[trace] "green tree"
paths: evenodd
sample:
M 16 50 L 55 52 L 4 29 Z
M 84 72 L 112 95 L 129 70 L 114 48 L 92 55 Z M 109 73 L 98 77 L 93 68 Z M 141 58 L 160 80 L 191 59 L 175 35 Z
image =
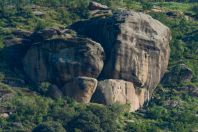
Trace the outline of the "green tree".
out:
M 51 122 L 47 122 L 37 125 L 38 126 L 34 128 L 32 132 L 65 132 L 67 131 L 63 128 L 62 124 L 58 123 L 59 122 L 49 121 Z
M 5 6 L 5 0 L 0 0 L 0 12 L 3 17 L 5 14 L 5 8 L 6 4 Z

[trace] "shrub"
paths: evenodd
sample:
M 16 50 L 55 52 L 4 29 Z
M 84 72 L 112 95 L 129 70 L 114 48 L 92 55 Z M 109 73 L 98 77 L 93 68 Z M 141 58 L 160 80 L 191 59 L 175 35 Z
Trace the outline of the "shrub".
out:
M 68 123 L 67 128 L 68 131 L 75 131 L 73 130 L 78 129 L 85 132 L 88 131 L 93 132 L 97 132 L 101 131 L 100 125 L 100 121 L 99 117 L 98 117 L 93 113 L 90 111 L 83 111 L 85 112 L 81 112 L 80 115 L 75 118 Z
M 66 132 L 66 131 L 60 123 L 53 121 L 49 122 L 47 122 L 37 125 L 38 126 L 34 128 L 32 132 Z
M 36 91 L 37 91 L 42 94 L 44 95 L 48 92 L 49 86 L 50 88 L 51 83 L 47 82 L 44 82 L 40 83 L 37 87 Z
M 153 4 L 149 2 L 143 2 L 142 5 L 142 9 L 145 10 L 149 10 L 153 8 Z
M 37 96 L 29 95 L 29 96 L 22 94 L 19 93 L 18 95 L 14 96 L 10 102 L 15 108 L 15 110 L 16 112 L 11 115 L 9 119 L 9 121 L 17 121 L 24 122 L 39 123 L 43 121 L 43 116 L 46 115 L 47 115 L 50 102 L 52 101 L 46 98 L 43 98 L 39 96 Z
M 152 126 L 149 124 L 147 124 L 143 122 L 141 123 L 128 123 L 125 129 L 125 131 L 130 132 L 160 132 L 160 129 L 156 126 Z
M 0 49 L 4 47 L 3 40 L 3 39 L 0 35 Z
M 79 109 L 79 115 L 73 117 L 73 119 L 68 122 L 65 126 L 66 127 L 68 131 L 73 131 L 77 130 L 86 131 L 91 131 L 89 132 L 96 131 L 98 132 L 103 131 L 117 131 L 119 126 L 119 124 L 118 120 L 120 116 L 121 118 L 123 107 L 119 105 L 109 106 L 100 105 L 96 104 L 92 104 L 86 107 L 88 108 L 85 109 Z
M 155 106 L 148 108 L 147 114 L 148 112 L 148 114 L 146 115 L 153 119 L 158 119 L 163 118 L 161 119 L 165 118 L 164 119 L 168 117 L 169 117 L 168 114 L 167 108 L 166 110 L 164 107 L 160 106 Z
M 42 20 L 40 20 L 36 23 L 36 27 L 35 25 L 34 31 L 38 31 L 46 28 L 47 27 L 47 23 Z
M 198 19 L 198 5 L 195 5 L 192 9 L 192 11 L 196 12 L 195 13 L 195 18 Z

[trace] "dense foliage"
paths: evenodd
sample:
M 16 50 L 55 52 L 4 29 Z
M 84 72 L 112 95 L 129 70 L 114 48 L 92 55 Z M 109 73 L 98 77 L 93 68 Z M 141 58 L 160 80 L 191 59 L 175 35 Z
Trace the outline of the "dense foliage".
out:
M 11 92 L 15 95 L 5 102 L 0 105 L 14 110 L 14 113 L 6 120 L 0 118 L 1 130 L 20 131 L 27 131 L 33 129 L 33 131 L 43 131 L 48 132 L 48 131 L 52 132 L 66 130 L 71 131 L 78 130 L 76 129 L 87 131 L 85 130 L 94 131 L 106 131 L 117 130 L 119 125 L 118 123 L 119 115 L 125 110 L 124 107 L 117 105 L 109 107 L 104 107 L 106 106 L 94 104 L 88 105 L 79 104 L 74 101 L 70 99 L 61 99 L 54 100 L 36 95 L 30 91 L 23 92 L 19 91 Z M 28 94 L 27 96 L 27 92 L 29 92 Z
M 171 54 L 169 69 L 171 74 L 177 74 L 178 70 L 172 70 L 173 67 L 183 63 L 192 70 L 193 74 L 192 80 L 188 82 L 177 81 L 177 76 L 166 83 L 160 84 L 156 90 L 150 102 L 141 110 L 135 113 L 127 113 L 128 107 L 119 105 L 105 106 L 96 104 L 84 105 L 67 98 L 52 99 L 45 96 L 45 86 L 38 87 L 37 90 L 40 94 L 31 91 L 33 86 L 25 86 L 21 88 L 14 88 L 3 83 L 5 78 L 18 78 L 22 77 L 17 72 L 12 70 L 4 60 L 5 57 L 3 41 L 14 36 L 11 33 L 13 28 L 28 30 L 39 30 L 47 27 L 51 27 L 63 29 L 71 23 L 80 19 L 85 19 L 90 17 L 87 7 L 90 0 L 4 0 L 0 0 L 0 82 L 0 113 L 4 108 L 12 113 L 8 118 L 0 118 L 0 131 L 41 131 L 45 132 L 66 131 L 89 131 L 93 132 L 110 131 L 136 131 L 140 132 L 153 131 L 198 131 L 198 94 L 195 94 L 198 86 L 198 24 L 197 20 L 198 12 L 198 3 L 194 0 L 178 0 L 184 3 L 170 2 L 164 2 L 164 0 L 154 0 L 149 2 L 146 0 L 99 0 L 96 1 L 106 4 L 115 10 L 119 7 L 131 9 L 138 11 L 143 11 L 151 15 L 169 27 L 172 33 Z M 3 92 L 10 96 L 4 100 L 1 100 L 1 93 Z M 37 15 L 36 11 L 42 12 L 45 15 Z M 175 15 L 170 16 L 165 12 L 171 12 Z M 152 9 L 157 9 L 161 10 L 157 12 Z M 194 88 L 196 91 L 190 90 Z

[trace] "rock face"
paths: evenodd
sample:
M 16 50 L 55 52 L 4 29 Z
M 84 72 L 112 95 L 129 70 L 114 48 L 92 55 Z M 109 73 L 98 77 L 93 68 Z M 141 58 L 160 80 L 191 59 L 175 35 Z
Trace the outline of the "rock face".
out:
M 34 45 L 29 49 L 25 57 L 23 62 L 25 74 L 26 73 L 32 81 L 37 83 L 39 82 L 48 81 L 53 82 L 58 85 L 63 84 L 74 77 L 83 76 L 92 77 L 97 78 L 101 71 L 103 66 L 103 59 L 104 55 L 103 48 L 97 43 L 88 39 L 82 38 L 72 38 L 68 39 L 62 38 L 57 38 L 53 39 L 48 39 Z
M 71 29 L 75 30 L 78 34 L 86 36 L 100 43 L 104 49 L 106 54 L 105 62 L 102 73 L 100 75 L 99 79 L 120 79 L 132 82 L 136 89 L 141 88 L 146 88 L 151 94 L 155 87 L 156 87 L 163 75 L 166 70 L 168 63 L 170 51 L 169 44 L 171 37 L 169 28 L 165 26 L 161 23 L 150 16 L 145 14 L 131 11 L 121 11 L 112 15 L 114 16 L 103 18 L 94 18 L 89 20 L 77 22 L 70 26 Z
M 138 89 L 136 90 L 133 84 L 133 83 L 127 81 L 112 79 L 106 79 L 108 80 L 100 81 L 99 81 L 98 85 L 97 90 L 93 96 L 92 101 L 94 102 L 101 103 L 105 104 L 110 105 L 114 103 L 129 104 L 130 104 L 130 111 L 134 111 L 143 106 L 146 95 L 146 91 L 143 89 Z
M 78 77 L 76 78 L 75 78 L 71 80 L 67 83 L 65 85 L 62 89 L 64 95 L 67 96 L 68 96 L 74 99 L 79 102 L 88 103 L 90 102 L 92 96 L 96 89 L 97 85 L 97 80 L 93 78 L 83 77 Z

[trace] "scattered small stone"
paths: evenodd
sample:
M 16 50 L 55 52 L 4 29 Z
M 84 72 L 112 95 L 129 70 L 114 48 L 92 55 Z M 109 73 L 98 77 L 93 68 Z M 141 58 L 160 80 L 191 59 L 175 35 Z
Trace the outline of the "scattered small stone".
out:
M 40 11 L 35 11 L 32 13 L 36 16 L 41 17 L 45 15 L 46 14 Z
M 9 114 L 7 113 L 2 113 L 1 115 L 0 113 L 0 118 L 8 118 L 9 116 Z

